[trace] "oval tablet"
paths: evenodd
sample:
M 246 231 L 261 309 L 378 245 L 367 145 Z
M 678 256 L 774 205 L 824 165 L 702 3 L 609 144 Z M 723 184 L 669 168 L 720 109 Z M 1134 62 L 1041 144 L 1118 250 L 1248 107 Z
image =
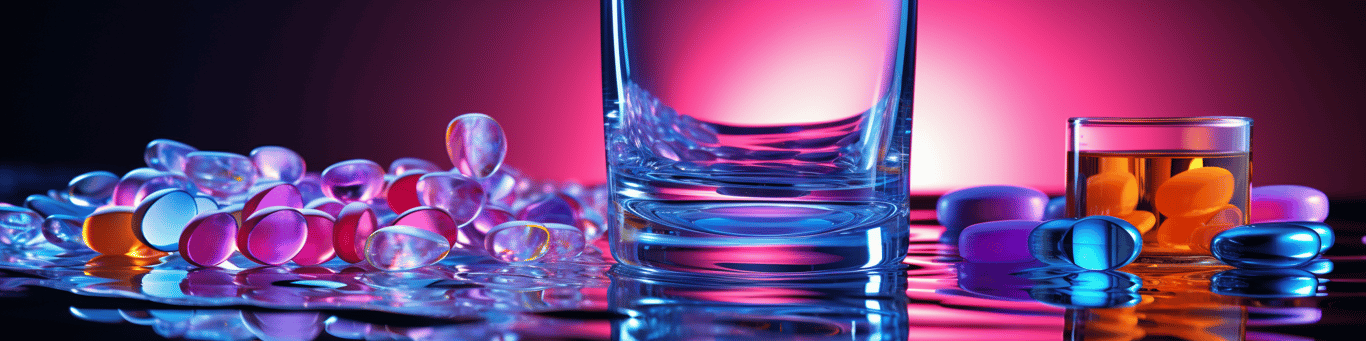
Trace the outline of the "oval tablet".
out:
M 1329 203 L 1327 196 L 1321 191 L 1310 187 L 1294 185 L 1274 185 L 1255 187 L 1250 190 L 1250 201 L 1249 214 L 1251 223 L 1297 221 L 1323 222 L 1328 217 Z
M 258 211 L 246 219 L 239 230 L 237 238 L 238 250 L 249 259 L 262 264 L 273 265 L 280 265 L 286 263 L 299 253 L 307 239 L 308 229 L 303 215 L 295 208 L 277 206 L 263 209 Z
M 139 241 L 159 251 L 170 252 L 178 250 L 181 236 L 189 223 L 199 214 L 198 204 L 194 196 L 187 192 L 179 189 L 163 189 L 150 195 L 140 202 L 134 212 L 131 224 Z
M 1044 193 L 1034 189 L 1016 186 L 998 185 L 966 188 L 948 193 L 940 197 L 936 206 L 936 214 L 939 222 L 946 228 L 941 240 L 956 241 L 963 228 L 973 224 L 990 221 L 1007 220 L 1042 220 L 1045 207 L 1049 199 Z
M 1215 236 L 1211 243 L 1211 253 L 1220 261 L 1239 268 L 1287 268 L 1303 265 L 1320 255 L 1321 241 L 1317 232 L 1307 227 L 1282 223 L 1262 223 L 1232 228 Z
M 216 266 L 227 260 L 236 249 L 237 236 L 239 225 L 230 212 L 215 212 L 198 216 L 189 223 L 179 238 L 178 249 L 182 258 L 192 264 L 203 267 Z

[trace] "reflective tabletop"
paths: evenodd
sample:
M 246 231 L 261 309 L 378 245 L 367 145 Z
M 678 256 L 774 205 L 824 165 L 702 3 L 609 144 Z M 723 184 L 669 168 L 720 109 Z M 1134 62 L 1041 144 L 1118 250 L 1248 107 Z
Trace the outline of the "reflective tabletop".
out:
M 969 263 L 958 257 L 956 248 L 937 242 L 944 228 L 935 223 L 933 210 L 916 210 L 912 212 L 911 245 L 903 269 L 803 278 L 762 279 L 661 275 L 612 264 L 603 239 L 573 261 L 512 266 L 481 257 L 453 255 L 433 266 L 406 271 L 381 271 L 335 260 L 316 266 L 259 266 L 237 255 L 219 267 L 196 267 L 173 255 L 151 260 L 45 250 L 26 252 L 4 251 L 0 264 L 0 322 L 7 330 L 37 333 L 49 339 L 180 339 L 203 340 L 414 339 L 524 340 L 563 339 L 662 340 L 697 339 L 947 340 L 1304 340 L 1349 338 L 1344 333 L 1366 324 L 1366 245 L 1362 244 L 1366 221 L 1330 219 L 1339 241 L 1323 258 L 1302 269 L 1242 270 L 1224 266 L 1180 267 L 1129 266 L 1115 271 L 1090 271 L 1046 266 L 1041 263 Z

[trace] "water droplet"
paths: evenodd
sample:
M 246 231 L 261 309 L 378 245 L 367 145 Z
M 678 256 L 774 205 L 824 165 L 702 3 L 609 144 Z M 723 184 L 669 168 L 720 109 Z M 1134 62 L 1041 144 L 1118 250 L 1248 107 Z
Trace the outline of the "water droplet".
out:
M 245 156 L 224 152 L 196 151 L 188 154 L 185 164 L 185 176 L 204 193 L 219 199 L 227 199 L 233 196 L 247 192 L 255 181 L 257 171 L 251 160 Z
M 272 265 L 280 265 L 286 263 L 299 253 L 307 239 L 308 230 L 304 217 L 297 209 L 277 206 L 260 210 L 245 220 L 239 231 L 237 241 L 239 251 L 250 260 L 263 264 Z
M 321 175 L 321 188 L 325 195 L 347 204 L 355 202 L 368 202 L 380 195 L 384 185 L 384 172 L 376 162 L 362 159 L 355 159 L 337 163 L 326 168 Z
M 93 171 L 76 176 L 70 181 L 66 192 L 68 200 L 77 205 L 92 207 L 100 206 L 108 203 L 113 195 L 114 190 L 120 179 L 117 175 L 106 171 Z
M 158 251 L 170 252 L 179 249 L 178 243 L 188 223 L 199 213 L 195 197 L 180 189 L 164 189 L 149 196 L 138 205 L 132 217 L 131 225 L 139 241 Z
M 451 248 L 445 237 L 427 230 L 410 226 L 396 225 L 383 228 L 376 231 L 367 238 L 365 250 L 365 259 L 373 266 L 382 270 L 395 271 L 409 270 L 426 266 L 433 264 L 445 257 Z
M 448 154 L 453 165 L 458 169 L 460 174 L 474 178 L 484 178 L 495 172 L 502 163 L 507 152 L 504 132 L 496 121 L 487 115 L 475 113 L 462 115 L 452 120 L 448 126 L 446 137 L 446 145 Z
M 306 170 L 306 164 L 302 157 L 294 151 L 284 147 L 274 146 L 263 146 L 253 149 L 249 154 L 250 158 L 258 170 L 259 180 L 273 180 L 291 184 L 295 184 L 303 177 Z
M 147 165 L 153 169 L 161 171 L 176 173 L 183 173 L 185 166 L 188 153 L 199 151 L 198 149 L 183 143 L 177 141 L 166 139 L 157 139 L 150 142 L 147 146 L 144 153 L 144 160 Z
M 299 265 L 308 266 L 321 264 L 335 257 L 336 253 L 333 242 L 333 235 L 335 227 L 335 218 L 326 212 L 314 209 L 301 209 L 301 213 L 304 217 L 308 231 L 307 241 L 299 252 L 292 260 Z
M 215 212 L 198 216 L 188 224 L 180 237 L 179 246 L 180 256 L 190 263 L 201 267 L 216 266 L 222 263 L 228 259 L 236 249 L 236 243 L 239 224 L 230 212 Z
M 539 223 L 527 221 L 511 221 L 496 226 L 490 230 L 486 237 L 485 248 L 494 259 L 509 263 L 523 263 L 537 261 L 546 254 L 550 238 L 548 229 Z
M 423 205 L 439 208 L 446 210 L 457 224 L 462 225 L 476 217 L 485 204 L 487 199 L 481 186 L 478 181 L 460 174 L 448 172 L 438 172 L 423 175 L 416 186 L 420 201 Z

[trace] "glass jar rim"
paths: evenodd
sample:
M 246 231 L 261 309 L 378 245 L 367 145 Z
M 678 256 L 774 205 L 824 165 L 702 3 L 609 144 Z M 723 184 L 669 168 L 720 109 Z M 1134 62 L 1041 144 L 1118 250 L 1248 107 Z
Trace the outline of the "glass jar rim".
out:
M 1218 127 L 1238 127 L 1249 126 L 1253 123 L 1251 118 L 1238 116 L 1197 116 L 1193 117 L 1073 117 L 1068 119 L 1069 125 L 1100 126 L 1195 126 Z

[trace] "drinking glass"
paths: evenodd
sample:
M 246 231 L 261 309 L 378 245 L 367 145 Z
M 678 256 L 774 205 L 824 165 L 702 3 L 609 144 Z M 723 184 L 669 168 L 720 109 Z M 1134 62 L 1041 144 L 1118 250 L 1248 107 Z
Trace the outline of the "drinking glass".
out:
M 621 264 L 662 271 L 737 273 L 811 273 L 873 268 L 899 264 L 907 246 L 907 200 L 910 141 L 915 2 L 898 0 L 835 1 L 677 1 L 605 0 L 602 9 L 606 149 L 614 214 L 608 225 L 612 254 Z

